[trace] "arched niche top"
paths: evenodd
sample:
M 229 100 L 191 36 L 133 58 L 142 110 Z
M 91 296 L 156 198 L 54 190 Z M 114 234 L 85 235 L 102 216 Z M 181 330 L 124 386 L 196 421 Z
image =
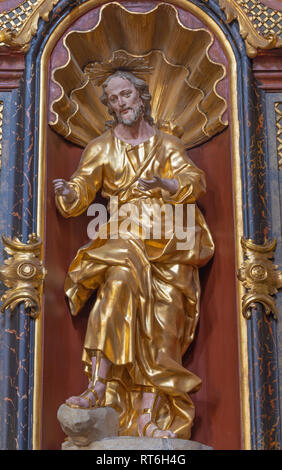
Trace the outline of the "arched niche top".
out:
M 110 61 L 116 51 L 122 50 L 135 57 L 146 57 L 153 70 L 147 79 L 152 96 L 152 114 L 156 123 L 164 123 L 166 130 L 182 129 L 182 139 L 188 149 L 208 140 L 227 126 L 225 115 L 227 108 L 227 62 L 216 42 L 214 34 L 198 19 L 191 14 L 166 3 L 153 3 L 144 5 L 143 11 L 114 2 L 89 12 L 72 25 L 55 47 L 51 60 L 52 80 L 49 99 L 50 106 L 49 123 L 54 130 L 68 140 L 83 147 L 91 140 L 101 134 L 105 128 L 105 123 L 109 118 L 106 108 L 100 103 L 101 88 L 95 86 L 84 71 L 85 67 L 92 62 Z

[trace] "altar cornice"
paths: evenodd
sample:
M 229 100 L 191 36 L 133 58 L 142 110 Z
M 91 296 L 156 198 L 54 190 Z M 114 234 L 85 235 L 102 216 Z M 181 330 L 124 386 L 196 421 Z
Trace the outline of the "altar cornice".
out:
M 219 6 L 225 13 L 225 20 L 227 24 L 233 21 L 238 21 L 240 33 L 245 42 L 247 55 L 252 58 L 256 56 L 259 50 L 277 48 L 282 47 L 282 9 L 274 8 L 278 2 L 273 1 L 245 0 L 216 0 Z M 15 0 L 6 0 L 1 4 L 0 21 L 0 46 L 7 46 L 11 48 L 23 51 L 27 51 L 31 40 L 37 32 L 39 19 L 48 21 L 50 13 L 59 0 L 26 0 L 22 3 Z M 203 0 L 203 5 L 208 5 L 210 0 Z M 85 3 L 92 0 L 85 0 L 80 3 Z

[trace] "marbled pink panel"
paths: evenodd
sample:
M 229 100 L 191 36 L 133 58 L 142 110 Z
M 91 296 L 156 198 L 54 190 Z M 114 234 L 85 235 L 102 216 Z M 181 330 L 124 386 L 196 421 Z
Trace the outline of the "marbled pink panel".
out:
M 0 12 L 7 12 L 15 8 L 21 4 L 22 2 L 22 0 L 5 0 L 7 1 L 2 1 L 0 4 Z
M 282 11 L 282 4 L 281 0 L 260 0 L 260 4 L 261 3 L 269 7 L 274 10 Z

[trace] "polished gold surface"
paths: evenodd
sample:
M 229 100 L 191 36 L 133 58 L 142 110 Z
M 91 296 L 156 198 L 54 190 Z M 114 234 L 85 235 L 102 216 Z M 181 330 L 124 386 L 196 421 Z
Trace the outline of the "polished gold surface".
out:
M 282 102 L 276 102 L 275 105 L 276 128 L 276 132 L 277 150 L 277 160 L 278 169 L 280 170 L 282 166 Z
M 160 131 L 141 144 L 132 147 L 116 137 L 112 128 L 89 144 L 83 154 L 78 168 L 69 181 L 77 194 L 73 203 L 66 203 L 62 196 L 56 196 L 57 207 L 64 217 L 74 217 L 84 212 L 95 198 L 97 191 L 102 188 L 104 198 L 115 197 L 114 208 L 110 208 L 110 218 L 107 224 L 100 227 L 98 237 L 79 250 L 67 273 L 65 291 L 72 315 L 77 315 L 91 296 L 94 289 L 99 288 L 96 301 L 89 315 L 83 358 L 89 371 L 93 351 L 101 351 L 112 364 L 111 374 L 106 391 L 106 403 L 120 411 L 120 435 L 138 435 L 137 425 L 140 394 L 133 393 L 138 386 L 155 387 L 161 400 L 158 410 L 157 424 L 161 430 L 171 429 L 179 438 L 189 439 L 194 415 L 194 407 L 188 394 L 199 389 L 201 380 L 182 366 L 182 356 L 192 342 L 199 315 L 200 287 L 197 268 L 206 264 L 213 254 L 214 246 L 209 230 L 199 209 L 195 208 L 195 240 L 188 249 L 178 247 L 176 211 L 178 205 L 183 203 L 186 214 L 186 205 L 192 205 L 205 191 L 205 179 L 203 173 L 189 159 L 179 139 Z M 159 188 L 144 192 L 138 185 L 138 177 L 150 180 L 155 174 L 163 178 L 178 178 L 178 190 L 173 196 Z M 172 233 L 165 235 L 165 220 L 161 218 L 161 229 L 156 239 L 152 238 L 153 222 L 149 214 L 167 210 L 168 203 L 172 220 Z M 187 230 L 188 219 L 183 230 Z
M 228 24 L 235 19 L 238 20 L 241 35 L 245 42 L 247 55 L 252 58 L 256 56 L 259 49 L 270 49 L 276 47 L 281 47 L 282 41 L 274 31 L 270 30 L 266 36 L 262 35 L 258 29 L 255 26 L 248 14 L 249 10 L 242 8 L 242 5 L 246 6 L 246 2 L 231 0 L 219 0 L 219 4 L 226 14 L 226 20 Z M 266 24 L 268 21 L 267 17 L 265 17 Z M 281 15 L 281 12 L 277 13 Z
M 266 314 L 273 313 L 274 318 L 278 319 L 278 312 L 276 306 L 275 300 L 272 296 L 277 293 L 278 289 L 282 287 L 282 272 L 277 270 L 277 266 L 273 264 L 272 260 L 276 249 L 277 240 L 260 245 L 255 244 L 252 240 L 243 238 L 241 241 L 244 252 L 245 260 L 238 272 L 238 278 L 243 284 L 247 291 L 242 300 L 243 306 L 243 314 L 248 320 L 251 316 L 252 312 L 252 308 L 256 308 L 256 303 L 263 304 Z
M 237 64 L 230 45 L 228 42 L 221 42 L 225 48 L 229 59 L 230 71 L 230 92 L 231 114 L 232 155 L 233 162 L 232 169 L 234 211 L 235 227 L 235 246 L 236 264 L 237 270 L 242 265 L 243 259 L 243 253 L 241 247 L 241 238 L 244 232 L 243 223 L 242 180 L 241 173 L 240 140 L 240 127 L 238 105 L 238 92 L 237 85 L 238 73 Z M 240 361 L 240 382 L 241 404 L 242 440 L 242 448 L 246 450 L 251 449 L 251 432 L 250 409 L 249 371 L 248 354 L 248 348 L 247 325 L 242 313 L 242 298 L 245 292 L 244 288 L 241 282 L 237 282 L 237 308 L 238 314 L 237 318 L 238 322 L 238 337 Z
M 10 239 L 2 235 L 2 239 L 5 250 L 10 256 L 0 268 L 0 278 L 4 284 L 9 290 L 3 295 L 1 299 L 3 303 L 1 307 L 2 312 L 9 307 L 12 311 L 19 303 L 24 303 L 25 310 L 34 318 L 37 318 L 41 306 L 40 291 L 40 287 L 46 274 L 46 271 L 40 259 L 42 247 L 42 242 L 35 234 L 31 234 L 26 245 L 17 238 Z
M 64 44 L 68 52 L 68 59 L 65 65 L 54 70 L 52 79 L 61 87 L 61 96 L 51 104 L 51 109 L 56 117 L 50 124 L 53 129 L 67 139 L 84 147 L 88 142 L 102 133 L 105 129 L 105 123 L 109 118 L 106 108 L 100 103 L 101 87 L 94 86 L 91 76 L 97 84 L 96 77 L 88 73 L 93 63 L 100 63 L 104 68 L 110 65 L 116 53 L 126 54 L 131 62 L 140 58 L 146 59 L 152 70 L 146 79 L 152 96 L 152 116 L 156 122 L 161 121 L 183 130 L 181 139 L 188 149 L 206 141 L 225 128 L 228 123 L 222 119 L 227 107 L 226 100 L 217 93 L 217 84 L 227 75 L 224 65 L 215 63 L 208 54 L 213 42 L 212 34 L 206 29 L 188 29 L 180 21 L 175 7 L 162 3 L 148 12 L 144 13 L 130 12 L 117 3 L 111 3 L 101 8 L 98 24 L 92 30 L 84 32 L 72 31 L 64 38 Z M 173 42 L 166 31 L 173 31 Z M 112 31 L 111 36 L 106 31 Z
M 114 73 L 118 71 L 128 71 L 134 73 L 135 76 L 141 78 L 141 79 L 154 71 L 153 67 L 150 67 L 145 57 L 135 57 L 131 55 L 124 51 L 115 51 L 113 55 L 109 61 L 105 61 L 89 63 L 84 69 L 84 72 L 88 78 L 94 85 L 101 86 L 105 81 L 108 78 Z
M 190 12 L 202 20 L 218 38 L 228 58 L 229 63 L 231 108 L 230 112 L 231 120 L 233 173 L 235 221 L 235 236 L 237 267 L 241 266 L 243 258 L 240 240 L 243 233 L 243 225 L 242 216 L 243 212 L 240 157 L 239 141 L 240 127 L 238 118 L 237 87 L 237 69 L 236 62 L 232 48 L 221 29 L 206 13 L 197 6 L 184 0 L 176 0 L 173 4 Z M 46 141 L 46 126 L 45 121 L 47 113 L 47 102 L 46 91 L 48 87 L 47 79 L 48 75 L 48 63 L 50 55 L 57 41 L 66 29 L 79 17 L 98 4 L 97 0 L 88 0 L 90 1 L 75 8 L 56 28 L 49 39 L 43 52 L 41 63 L 40 86 L 41 93 L 40 98 L 40 146 L 39 157 L 38 214 L 38 232 L 44 240 L 44 214 L 45 200 L 44 193 L 40 188 L 45 187 Z M 240 363 L 241 404 L 242 426 L 242 444 L 244 449 L 251 449 L 251 442 L 250 409 L 249 400 L 248 367 L 247 335 L 246 324 L 243 317 L 241 300 L 245 290 L 241 282 L 238 282 L 237 287 L 238 292 L 237 301 L 239 331 Z M 41 391 L 42 383 L 41 379 L 42 363 L 42 319 L 41 315 L 36 323 L 35 368 L 34 400 L 33 409 L 33 449 L 40 449 L 41 433 Z

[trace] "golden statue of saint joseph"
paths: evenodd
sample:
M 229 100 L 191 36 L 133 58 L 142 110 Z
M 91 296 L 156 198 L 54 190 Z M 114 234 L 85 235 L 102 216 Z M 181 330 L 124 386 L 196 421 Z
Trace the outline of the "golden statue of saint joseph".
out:
M 194 406 L 188 394 L 199 389 L 201 380 L 182 366 L 182 357 L 193 339 L 199 314 L 200 289 L 198 269 L 209 261 L 214 251 L 213 241 L 203 216 L 194 202 L 205 192 L 205 176 L 187 156 L 183 144 L 176 136 L 163 132 L 155 126 L 151 116 L 150 95 L 146 82 L 130 71 L 121 70 L 113 73 L 104 81 L 101 99 L 114 119 L 114 125 L 88 144 L 83 153 L 77 170 L 68 182 L 62 179 L 53 180 L 57 208 L 64 217 L 78 216 L 86 210 L 93 201 L 98 190 L 102 189 L 102 195 L 108 199 L 115 197 L 117 203 L 103 229 L 104 237 L 97 237 L 79 250 L 67 273 L 65 289 L 72 315 L 76 315 L 97 288 L 97 297 L 89 315 L 83 353 L 85 370 L 89 377 L 89 388 L 79 396 L 70 398 L 65 402 L 72 407 L 87 408 L 111 406 L 118 411 L 120 418 L 120 435 L 189 438 L 194 416 Z M 149 213 L 154 214 L 155 208 L 165 209 L 170 206 L 170 222 L 175 220 L 176 209 L 182 206 L 185 221 L 185 207 L 195 207 L 193 245 L 182 249 L 174 229 L 168 237 L 164 230 L 165 219 L 161 216 L 161 230 L 158 239 L 146 236 L 151 227 Z M 127 215 L 125 208 L 128 203 L 135 206 L 137 217 L 132 216 L 130 226 L 124 223 Z M 113 219 L 117 229 L 115 233 L 110 229 Z M 191 223 L 186 216 L 186 225 Z

